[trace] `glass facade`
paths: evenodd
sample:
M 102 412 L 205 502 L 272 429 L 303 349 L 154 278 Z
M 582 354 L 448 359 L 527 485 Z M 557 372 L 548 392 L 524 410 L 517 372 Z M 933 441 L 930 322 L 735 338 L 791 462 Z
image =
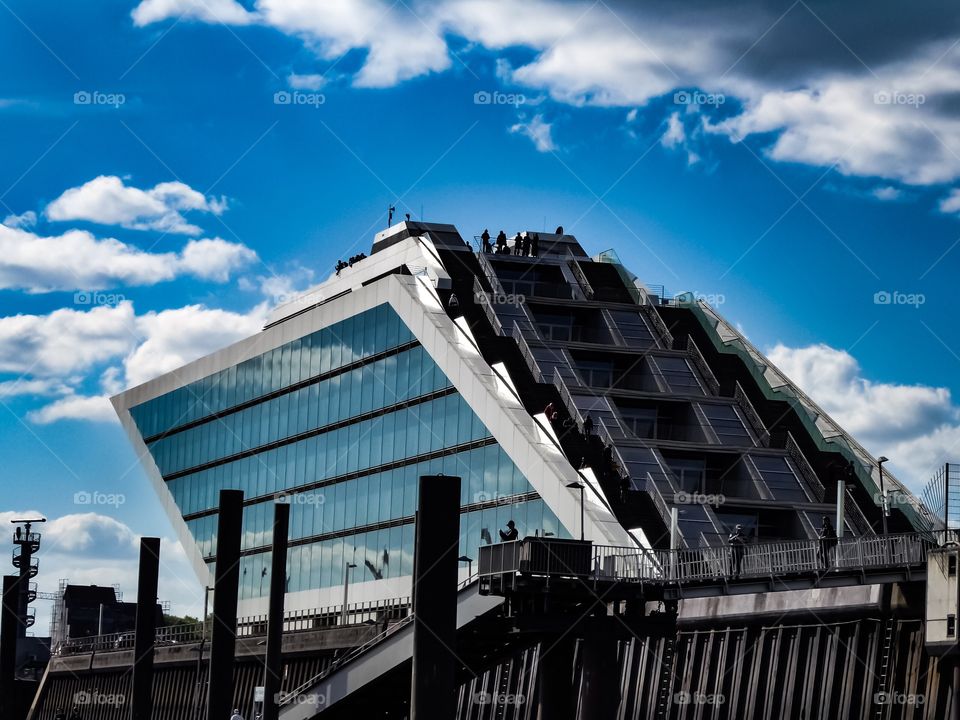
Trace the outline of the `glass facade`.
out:
M 461 553 L 475 558 L 478 545 L 496 540 L 498 531 L 512 518 L 522 534 L 568 535 L 452 385 L 388 305 L 382 305 L 130 409 L 131 414 L 204 557 L 211 563 L 216 550 L 216 505 L 220 488 L 243 489 L 245 498 L 241 598 L 261 597 L 269 589 L 272 506 L 277 493 L 285 493 L 292 505 L 287 587 L 290 592 L 340 585 L 348 562 L 356 565 L 351 582 L 398 577 L 411 574 L 418 477 L 429 473 L 462 477 Z

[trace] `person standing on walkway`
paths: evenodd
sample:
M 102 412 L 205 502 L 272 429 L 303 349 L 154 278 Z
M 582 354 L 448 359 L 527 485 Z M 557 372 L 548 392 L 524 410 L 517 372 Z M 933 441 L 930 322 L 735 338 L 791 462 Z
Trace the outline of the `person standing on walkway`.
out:
M 730 547 L 732 572 L 734 578 L 739 578 L 745 553 L 746 538 L 743 533 L 743 528 L 741 524 L 737 524 L 733 532 L 728 537 L 728 546 Z

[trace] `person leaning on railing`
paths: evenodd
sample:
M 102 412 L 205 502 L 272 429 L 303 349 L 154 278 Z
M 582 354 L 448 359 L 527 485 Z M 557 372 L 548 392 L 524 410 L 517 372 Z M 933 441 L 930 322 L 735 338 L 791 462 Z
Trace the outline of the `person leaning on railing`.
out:
M 836 533 L 828 516 L 823 516 L 819 537 L 820 544 L 819 553 L 821 565 L 827 570 L 833 562 L 833 556 L 836 550 L 838 541 Z

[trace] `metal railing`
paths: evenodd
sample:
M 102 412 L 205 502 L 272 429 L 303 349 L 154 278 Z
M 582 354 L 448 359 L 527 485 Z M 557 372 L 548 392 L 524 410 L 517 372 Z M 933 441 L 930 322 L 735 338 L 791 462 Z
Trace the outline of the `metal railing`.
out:
M 411 615 L 411 597 L 405 597 L 351 604 L 347 605 L 347 624 L 342 623 L 343 615 L 341 606 L 330 606 L 318 609 L 285 611 L 283 632 L 289 633 L 368 624 L 372 622 L 387 622 L 404 620 Z M 78 638 L 68 638 L 54 652 L 64 655 L 128 649 L 133 647 L 134 631 L 130 631 Z M 156 646 L 164 646 L 199 642 L 205 638 L 210 639 L 213 620 L 209 617 L 206 622 L 160 627 L 156 629 Z M 237 618 L 236 638 L 259 637 L 267 635 L 268 615 L 256 615 Z
M 735 385 L 734 399 L 746 417 L 758 440 L 761 446 L 769 447 L 770 443 L 770 434 L 760 416 L 744 391 L 738 380 Z
M 687 337 L 687 351 L 691 358 L 695 366 L 708 386 L 712 395 L 716 396 L 720 394 L 720 388 L 719 383 L 698 347 L 691 336 Z
M 811 498 L 816 502 L 823 502 L 825 497 L 825 489 L 806 457 L 790 432 L 787 431 L 786 449 L 791 459 L 798 468 L 799 478 Z M 866 534 L 863 528 L 858 528 L 859 534 Z
M 902 569 L 923 564 L 929 550 L 937 545 L 930 536 L 915 533 L 840 539 L 835 541 L 808 540 L 662 550 L 592 545 L 591 579 L 668 584 L 736 579 L 782 577 L 801 574 L 885 569 Z M 480 577 L 516 572 L 537 574 L 538 569 L 522 566 L 523 551 L 509 546 L 519 546 L 528 541 L 519 541 L 480 548 Z M 562 564 L 557 562 L 554 574 L 566 574 L 557 570 Z

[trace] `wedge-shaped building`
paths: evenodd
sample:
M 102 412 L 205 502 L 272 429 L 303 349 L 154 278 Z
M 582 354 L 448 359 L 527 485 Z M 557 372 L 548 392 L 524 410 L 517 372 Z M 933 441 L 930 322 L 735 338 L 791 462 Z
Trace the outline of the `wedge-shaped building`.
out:
M 877 462 L 708 305 L 689 294 L 667 299 L 662 291 L 640 283 L 610 251 L 591 258 L 573 236 L 528 232 L 531 242 L 496 253 L 464 240 L 452 225 L 403 222 L 377 235 L 370 254 L 275 310 L 262 332 L 119 395 L 112 401 L 163 505 L 205 585 L 215 556 L 218 490 L 238 487 L 245 495 L 240 616 L 265 612 L 270 573 L 272 503 L 281 495 L 292 503 L 287 608 L 318 608 L 342 602 L 345 573 L 350 573 L 350 603 L 409 596 L 418 476 L 437 473 L 462 477 L 460 555 L 476 559 L 478 547 L 497 541 L 511 520 L 521 536 L 578 537 L 582 534 L 597 545 L 668 547 L 671 541 L 680 546 L 724 545 L 731 528 L 741 524 L 749 541 L 815 538 L 824 517 L 835 518 L 839 492 L 844 495 L 844 535 L 868 535 L 882 527 Z M 929 527 L 926 511 L 885 471 L 885 488 L 901 499 L 888 518 L 890 533 Z

